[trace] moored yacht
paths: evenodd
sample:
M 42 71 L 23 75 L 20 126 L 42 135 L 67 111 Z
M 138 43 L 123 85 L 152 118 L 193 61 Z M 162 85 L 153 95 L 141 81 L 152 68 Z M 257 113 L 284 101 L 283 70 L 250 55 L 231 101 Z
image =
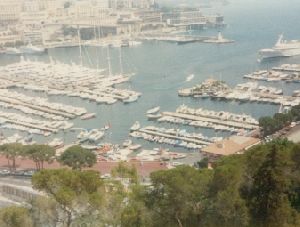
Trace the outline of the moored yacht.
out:
M 288 41 L 283 39 L 283 37 L 282 33 L 279 37 L 279 38 L 274 47 L 267 49 L 261 49 L 259 52 L 259 57 L 258 59 L 259 61 L 267 58 L 282 57 L 289 57 L 293 56 L 300 55 L 300 40 L 294 40 Z
M 27 46 L 20 47 L 20 51 L 25 54 L 41 54 L 45 52 L 46 50 L 45 48 L 41 47 L 33 46 L 32 44 L 28 44 Z
M 148 114 L 153 114 L 157 113 L 160 109 L 160 106 L 155 106 L 157 107 L 154 107 L 148 110 L 147 113 Z
M 16 48 L 7 48 L 4 52 L 5 54 L 12 55 L 21 55 L 22 53 L 20 49 Z
M 140 127 L 141 127 L 139 122 L 137 120 L 130 129 L 130 131 L 135 131 L 140 129 Z

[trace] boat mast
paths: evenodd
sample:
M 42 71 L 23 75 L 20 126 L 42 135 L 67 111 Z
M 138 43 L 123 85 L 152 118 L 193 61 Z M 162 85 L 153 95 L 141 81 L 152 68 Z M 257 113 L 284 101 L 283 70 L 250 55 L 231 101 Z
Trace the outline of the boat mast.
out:
M 99 68 L 99 62 L 98 61 L 99 57 L 99 53 L 97 44 L 98 42 L 96 41 L 98 41 L 97 37 L 96 28 L 96 21 L 94 21 L 94 34 L 95 38 L 96 52 L 96 68 L 98 72 Z
M 109 76 L 112 76 L 111 66 L 111 62 L 110 55 L 109 46 L 107 46 L 107 58 L 108 64 Z
M 83 64 L 82 53 L 81 40 L 80 33 L 79 24 L 77 27 L 78 39 L 79 45 L 80 59 L 80 63 L 82 67 Z
M 123 70 L 122 57 L 122 50 L 120 45 L 119 50 L 119 54 L 120 68 L 120 72 L 122 76 L 123 74 Z
M 102 36 L 101 23 L 98 25 L 97 32 L 98 30 L 98 42 L 100 45 L 100 40 Z M 101 45 L 100 54 L 101 56 L 105 55 L 103 53 L 103 48 Z M 97 60 L 98 60 L 97 63 L 100 67 L 101 63 L 100 65 L 101 62 L 100 61 L 100 56 Z

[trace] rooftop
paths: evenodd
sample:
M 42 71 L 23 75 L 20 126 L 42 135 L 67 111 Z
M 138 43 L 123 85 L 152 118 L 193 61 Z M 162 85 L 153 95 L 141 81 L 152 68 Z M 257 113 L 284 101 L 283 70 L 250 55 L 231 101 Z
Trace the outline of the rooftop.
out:
M 214 143 L 202 149 L 202 151 L 213 155 L 219 155 L 224 156 L 238 153 L 244 150 L 246 150 L 255 145 L 259 143 L 260 141 L 258 138 L 241 136 L 232 136 L 230 137 Z

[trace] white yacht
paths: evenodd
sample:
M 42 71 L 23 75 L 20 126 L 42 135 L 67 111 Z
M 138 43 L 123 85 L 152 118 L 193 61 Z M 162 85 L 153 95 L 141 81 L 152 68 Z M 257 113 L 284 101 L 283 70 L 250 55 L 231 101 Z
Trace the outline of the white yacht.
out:
M 20 47 L 20 51 L 25 54 L 41 54 L 45 52 L 46 50 L 45 48 L 41 47 L 33 46 L 33 45 L 29 43 L 27 46 Z
M 157 107 L 154 107 L 148 110 L 147 113 L 148 114 L 154 114 L 158 112 L 159 112 L 160 108 L 160 106 L 155 106 Z
M 259 61 L 267 58 L 282 57 L 288 57 L 293 56 L 300 55 L 300 40 L 294 40 L 288 41 L 283 39 L 283 35 L 281 34 L 275 46 L 269 49 L 261 49 L 259 52 Z
M 53 140 L 48 143 L 48 145 L 55 148 L 56 149 L 60 148 L 64 146 L 64 143 L 62 139 L 58 138 L 54 138 Z
M 86 120 L 96 117 L 96 113 L 87 113 L 80 117 L 81 119 L 82 120 Z
M 96 129 L 92 129 L 89 134 L 89 141 L 94 142 L 95 142 L 99 140 L 104 136 L 104 132 L 100 130 Z
M 5 54 L 12 55 L 21 55 L 22 53 L 20 49 L 16 48 L 7 48 L 4 52 Z
M 140 129 L 140 127 L 141 127 L 139 122 L 137 120 L 130 129 L 130 131 L 135 131 Z
M 126 99 L 123 100 L 123 103 L 127 104 L 128 103 L 136 102 L 138 100 L 138 96 L 136 95 L 132 95 L 130 96 Z

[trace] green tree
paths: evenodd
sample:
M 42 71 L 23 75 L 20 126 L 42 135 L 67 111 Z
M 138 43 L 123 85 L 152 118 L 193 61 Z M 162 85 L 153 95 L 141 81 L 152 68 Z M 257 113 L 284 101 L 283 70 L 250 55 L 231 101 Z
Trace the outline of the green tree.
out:
M 262 129 L 263 131 L 263 135 L 266 136 L 273 134 L 276 130 L 277 127 L 276 122 L 272 117 L 263 117 L 259 119 L 259 125 Z
M 286 170 L 288 163 L 286 156 L 279 150 L 280 146 L 275 143 L 269 144 L 269 150 L 263 162 L 256 172 L 253 177 L 253 184 L 251 192 L 249 207 L 254 221 L 257 226 L 272 227 L 279 227 L 286 226 L 292 222 L 293 222 L 293 210 L 290 205 L 288 194 L 290 184 L 290 180 L 287 176 Z
M 206 157 L 201 160 L 195 163 L 195 167 L 200 169 L 207 168 L 208 168 L 209 159 Z
M 15 143 L 12 143 L 10 144 L 1 145 L 0 148 L 0 153 L 4 155 L 7 158 L 9 167 L 14 171 L 16 170 L 16 161 L 17 157 L 22 156 L 24 153 L 24 147 L 21 145 L 23 144 Z M 12 165 L 10 165 L 10 160 L 12 163 Z
M 35 162 L 37 171 L 38 170 L 40 170 L 44 168 L 44 164 L 45 162 L 49 163 L 53 162 L 53 161 L 55 157 L 55 149 L 47 145 L 29 145 L 25 147 L 25 155 Z
M 292 107 L 290 112 L 291 112 L 292 117 L 294 121 L 300 121 L 300 105 L 296 105 L 298 106 L 294 106 Z
M 293 144 L 292 148 L 291 149 L 291 158 L 292 164 L 291 173 L 290 178 L 291 176 L 291 188 L 289 196 L 289 198 L 291 202 L 291 206 L 299 212 L 300 210 L 300 144 Z
M 180 226 L 178 227 L 187 226 L 200 226 L 202 223 L 208 196 L 208 188 L 212 175 L 212 171 L 206 169 L 200 171 L 188 166 L 181 166 L 171 170 L 154 172 L 150 174 L 152 185 L 149 191 L 145 197 L 146 207 L 153 213 L 151 218 L 153 221 L 152 226 Z
M 60 163 L 61 163 L 70 167 L 74 170 L 80 170 L 85 167 L 92 167 L 96 162 L 97 161 L 96 156 L 94 153 L 86 149 L 85 149 L 78 145 L 76 145 L 69 148 L 61 154 L 60 158 L 58 159 Z
M 57 202 L 58 206 L 65 216 L 62 223 L 68 227 L 79 219 L 89 216 L 96 215 L 102 203 L 103 187 L 103 183 L 99 177 L 99 173 L 95 171 L 81 171 L 66 169 L 59 169 L 55 170 L 42 170 L 34 174 L 32 180 L 33 188 L 47 193 L 50 198 Z
M 136 168 L 134 166 L 130 166 L 124 162 L 119 162 L 117 166 L 111 172 L 111 173 L 113 177 L 117 177 L 125 179 L 126 178 L 130 180 L 132 184 L 133 183 L 138 183 L 138 176 Z
M 30 215 L 29 211 L 26 208 L 13 206 L 11 207 L 2 208 L 0 211 L 0 226 L 3 227 L 25 227 L 23 226 L 29 227 L 33 227 L 33 224 Z
M 213 172 L 213 178 L 209 186 L 209 191 L 208 204 L 206 207 L 205 226 L 220 226 L 227 227 L 248 226 L 249 218 L 248 209 L 245 202 L 241 197 L 240 193 L 240 189 L 243 177 L 244 168 L 243 164 L 244 160 L 244 157 L 239 155 L 231 155 L 233 156 L 226 157 L 222 159 L 217 163 L 216 162 L 216 167 Z
M 57 226 L 60 222 L 60 214 L 59 216 L 60 209 L 58 209 L 58 205 L 56 201 L 52 198 L 42 196 L 38 196 L 33 199 L 30 203 L 30 214 L 31 214 L 34 226 L 50 226 L 48 227 Z

